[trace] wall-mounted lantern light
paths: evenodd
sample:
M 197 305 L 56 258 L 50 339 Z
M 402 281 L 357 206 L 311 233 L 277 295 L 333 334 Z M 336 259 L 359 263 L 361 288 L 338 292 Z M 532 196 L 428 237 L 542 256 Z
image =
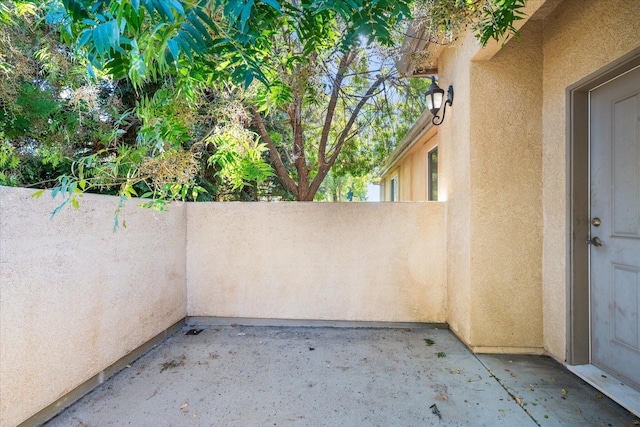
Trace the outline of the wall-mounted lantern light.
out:
M 429 88 L 425 93 L 428 108 L 433 115 L 432 122 L 435 125 L 440 125 L 444 120 L 447 105 L 452 106 L 454 93 L 451 85 L 448 87 L 447 96 L 444 106 L 442 117 L 438 115 L 439 111 L 442 106 L 444 95 L 444 90 L 439 87 L 436 82 L 434 76 L 431 76 L 431 84 Z

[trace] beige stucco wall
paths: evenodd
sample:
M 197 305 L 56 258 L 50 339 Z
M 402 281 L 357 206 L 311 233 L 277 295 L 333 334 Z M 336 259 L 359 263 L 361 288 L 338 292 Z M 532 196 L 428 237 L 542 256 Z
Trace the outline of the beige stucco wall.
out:
M 471 294 L 473 304 L 471 312 L 472 346 L 477 347 L 489 347 L 478 351 L 493 351 L 493 347 L 513 347 L 534 353 L 543 347 L 542 332 L 542 203 L 541 163 L 542 75 L 540 65 L 542 61 L 542 26 L 530 23 L 521 30 L 521 43 L 508 45 L 490 61 L 473 62 L 471 72 L 471 175 L 471 276 L 474 284 Z
M 30 198 L 31 190 L 0 187 L 0 426 L 13 426 L 26 419 L 153 337 L 186 316 L 185 249 L 186 224 L 184 207 L 174 206 L 166 213 L 140 209 L 130 201 L 121 214 L 128 227 L 112 232 L 114 211 L 118 204 L 118 198 L 92 195 L 84 196 L 79 212 L 68 207 L 49 221 L 50 213 L 60 202 L 46 193 L 38 200 Z
M 39 201 L 30 197 L 32 190 L 0 187 L 0 426 L 13 426 L 27 419 L 186 316 L 206 316 L 367 321 L 446 322 L 445 245 L 445 203 L 353 203 L 331 204 L 303 203 L 213 203 L 174 205 L 166 213 L 140 209 L 131 200 L 119 216 L 128 228 L 112 229 L 118 198 L 85 194 L 79 211 L 67 207 L 50 220 L 50 213 L 62 200 L 52 200 L 47 192 Z
M 388 172 L 384 174 L 380 182 L 383 187 L 383 196 L 385 201 L 391 201 L 391 179 L 397 175 L 399 179 L 399 201 L 411 201 L 422 202 L 427 201 L 427 156 L 429 152 L 438 145 L 438 133 L 434 130 L 426 134 L 416 142 Z M 438 165 L 439 171 L 446 167 L 439 158 Z M 447 198 L 439 197 L 439 200 L 443 201 Z
M 445 207 L 442 203 L 335 203 L 330 204 L 304 203 L 199 203 L 188 205 L 188 313 L 192 316 L 251 317 L 257 318 L 424 322 L 444 322 L 446 318 L 445 259 L 444 247 Z
M 495 54 L 483 55 L 476 41 L 468 34 L 456 46 L 444 50 L 439 59 L 440 86 L 455 85 L 455 101 L 439 131 L 441 159 L 449 166 L 440 174 L 447 191 L 447 251 L 448 321 L 452 329 L 476 351 L 545 351 L 561 361 L 565 360 L 567 341 L 567 259 L 568 255 L 567 190 L 567 88 L 587 76 L 640 46 L 640 1 L 608 1 L 553 0 L 535 2 L 539 12 L 522 27 L 521 42 L 512 41 Z
M 541 25 L 523 29 L 521 43 L 514 49 L 510 44 L 489 61 L 471 62 L 478 49 L 475 40 L 469 36 L 456 48 L 445 50 L 440 58 L 440 80 L 443 86 L 453 84 L 455 91 L 455 101 L 440 132 L 443 157 L 449 166 L 446 172 L 448 209 L 448 320 L 452 329 L 477 352 L 542 352 L 542 285 L 541 262 L 542 253 L 541 116 L 541 80 L 542 41 Z
M 640 0 L 618 0 L 596 1 L 566 0 L 550 15 L 544 20 L 543 101 L 543 191 L 544 239 L 543 243 L 544 323 L 544 343 L 546 350 L 560 360 L 564 360 L 566 349 L 567 290 L 568 224 L 567 202 L 569 195 L 567 188 L 567 107 L 566 90 L 570 86 L 640 46 Z
M 470 97 L 470 57 L 476 49 L 474 43 L 461 43 L 458 48 L 445 49 L 440 59 L 440 69 L 448 72 L 441 72 L 439 76 L 441 87 L 454 86 L 454 103 L 448 110 L 446 119 L 438 130 L 440 138 L 439 156 L 447 167 L 440 170 L 439 185 L 446 189 L 447 211 L 447 228 L 446 232 L 447 244 L 447 306 L 448 312 L 447 321 L 454 332 L 464 341 L 468 343 L 471 339 L 471 294 L 470 267 L 471 263 L 470 242 L 470 212 L 469 208 L 471 199 L 470 188 L 470 143 L 469 136 L 470 124 L 469 120 L 470 106 L 465 100 Z

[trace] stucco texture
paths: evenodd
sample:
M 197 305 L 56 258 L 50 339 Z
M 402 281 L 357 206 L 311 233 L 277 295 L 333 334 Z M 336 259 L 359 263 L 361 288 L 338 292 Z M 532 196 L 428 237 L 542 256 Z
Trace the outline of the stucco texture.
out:
M 51 211 L 62 202 L 60 198 L 52 200 L 48 191 L 39 201 L 31 198 L 32 190 L 0 187 L 0 426 L 15 426 L 186 316 L 185 249 L 185 213 L 183 207 L 172 207 L 167 214 L 140 209 L 132 202 L 122 211 L 120 221 L 125 220 L 128 226 L 113 233 L 113 215 L 119 199 L 105 196 L 85 195 L 78 210 L 64 209 L 50 221 Z
M 191 316 L 250 317 L 258 318 L 424 322 L 444 322 L 446 318 L 446 291 L 444 273 L 444 221 L 445 207 L 439 203 L 344 203 L 324 204 L 302 203 L 237 203 L 215 204 L 202 203 L 188 205 L 188 311 Z
M 396 174 L 398 177 L 399 197 L 399 201 L 409 201 L 422 202 L 427 201 L 428 197 L 427 185 L 428 174 L 427 157 L 429 152 L 438 145 L 438 137 L 437 132 L 428 132 L 414 144 L 395 166 L 386 173 L 381 181 L 384 193 L 384 199 L 389 202 L 391 198 L 391 180 Z M 445 189 L 439 188 L 439 200 L 446 201 L 446 193 Z M 447 168 L 439 158 L 438 158 L 438 168 Z
M 471 63 L 471 126 L 470 131 L 471 155 L 471 252 L 472 256 L 471 275 L 474 285 L 471 291 L 472 307 L 471 313 L 472 347 L 507 347 L 530 348 L 534 352 L 542 349 L 542 285 L 541 262 L 542 237 L 541 172 L 541 91 L 542 73 L 539 65 L 542 61 L 541 26 L 529 23 L 521 30 L 522 41 L 517 45 L 509 44 L 491 60 Z
M 211 316 L 280 319 L 417 322 L 446 322 L 445 245 L 445 205 L 441 203 L 347 203 L 329 204 L 303 203 L 207 203 L 172 205 L 167 213 L 136 208 L 138 201 L 129 201 L 120 214 L 120 221 L 128 224 L 113 232 L 114 211 L 118 205 L 117 197 L 84 195 L 79 211 L 67 207 L 50 220 L 50 213 L 62 202 L 46 192 L 39 201 L 30 197 L 33 191 L 0 186 L 0 426 L 16 426 L 187 316 Z
M 439 172 L 447 188 L 447 253 L 448 321 L 452 329 L 476 351 L 547 353 L 561 361 L 565 360 L 567 348 L 568 224 L 568 130 L 567 90 L 571 86 L 640 46 L 640 1 L 551 0 L 531 2 L 531 14 L 521 29 L 521 41 L 511 40 L 501 50 L 493 46 L 484 53 L 470 33 L 460 38 L 455 46 L 445 49 L 438 60 L 441 86 L 452 84 L 455 90 L 455 101 L 439 131 L 441 159 L 449 166 Z
M 456 47 L 445 50 L 440 59 L 440 81 L 445 85 L 453 84 L 455 92 L 455 101 L 441 130 L 441 154 L 450 168 L 441 170 L 447 185 L 448 215 L 447 250 L 448 322 L 453 330 L 476 351 L 537 353 L 542 351 L 542 312 L 541 253 L 542 249 L 541 170 L 541 69 L 541 31 L 539 27 L 523 31 L 523 41 L 515 48 L 508 46 L 489 61 L 471 61 L 479 47 L 470 34 Z
M 544 20 L 543 63 L 543 77 L 542 88 L 544 96 L 542 108 L 544 112 L 542 161 L 543 167 L 543 204 L 544 226 L 543 230 L 544 336 L 546 350 L 560 360 L 564 360 L 567 345 L 566 336 L 567 302 L 568 214 L 567 201 L 570 196 L 568 188 L 567 94 L 567 88 L 640 46 L 640 0 L 581 1 L 577 0 L 565 0 Z
M 474 39 L 468 36 L 459 47 L 447 50 L 442 55 L 440 81 L 453 85 L 457 96 L 441 132 L 443 156 L 451 168 L 444 173 L 448 182 L 448 297 L 449 323 L 459 336 L 476 351 L 542 352 L 541 213 L 541 72 L 541 28 L 523 29 L 522 42 L 515 49 L 508 45 L 490 61 L 471 62 L 478 48 Z
M 447 321 L 450 327 L 464 342 L 469 343 L 471 339 L 471 288 L 470 267 L 471 263 L 470 242 L 470 203 L 471 199 L 470 188 L 470 105 L 465 100 L 470 98 L 470 64 L 469 59 L 477 49 L 473 42 L 463 43 L 457 48 L 445 49 L 440 59 L 440 69 L 445 71 L 439 77 L 442 87 L 454 86 L 454 103 L 448 110 L 446 119 L 438 131 L 440 141 L 439 156 L 445 166 L 439 169 L 439 184 L 445 188 L 447 204 L 446 238 L 447 242 Z

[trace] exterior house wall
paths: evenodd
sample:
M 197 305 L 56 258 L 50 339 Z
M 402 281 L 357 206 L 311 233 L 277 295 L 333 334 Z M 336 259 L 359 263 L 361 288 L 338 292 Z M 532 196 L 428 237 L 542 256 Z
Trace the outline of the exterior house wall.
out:
M 412 192 L 411 185 L 413 172 L 412 169 L 412 156 L 396 166 L 391 170 L 389 172 L 382 181 L 383 191 L 383 201 L 392 201 L 392 180 L 396 177 L 398 181 L 397 186 L 398 195 L 395 201 L 401 202 L 412 201 L 410 196 Z
M 564 362 L 567 350 L 568 222 L 568 112 L 567 91 L 569 87 L 640 46 L 640 1 L 535 0 L 527 4 L 529 16 L 521 30 L 521 41 L 510 40 L 502 50 L 495 46 L 481 49 L 470 33 L 461 38 L 456 46 L 444 49 L 438 58 L 440 87 L 454 86 L 455 98 L 444 123 L 439 128 L 439 157 L 446 166 L 440 170 L 440 184 L 447 201 L 447 320 L 451 328 L 475 351 L 518 352 L 535 353 L 544 351 Z M 404 168 L 411 159 L 400 159 L 396 163 Z
M 129 224 L 114 234 L 111 229 L 116 199 L 87 195 L 79 213 L 64 209 L 52 222 L 45 218 L 60 201 L 34 201 L 29 190 L 0 188 L 0 425 L 14 426 L 187 315 L 299 319 L 446 322 L 474 351 L 548 353 L 562 362 L 567 352 L 568 210 L 568 87 L 640 46 L 640 0 L 549 0 L 544 16 L 532 16 L 522 28 L 522 42 L 511 41 L 494 56 L 478 57 L 479 48 L 472 36 L 463 37 L 456 47 L 445 49 L 439 59 L 441 87 L 454 85 L 455 101 L 438 133 L 439 157 L 439 195 L 446 203 L 388 204 L 197 204 L 171 207 L 169 214 L 128 208 L 121 215 Z M 414 147 L 397 167 L 400 179 L 400 200 L 417 200 L 425 195 L 426 152 L 435 142 Z
M 392 180 L 395 175 L 398 174 L 398 168 L 395 168 L 392 170 L 380 180 L 381 192 L 381 201 L 391 201 L 391 192 Z
M 49 221 L 50 212 L 61 203 L 60 198 L 52 200 L 48 191 L 39 201 L 30 197 L 34 190 L 0 187 L 0 426 L 15 426 L 91 378 L 186 316 L 185 247 L 185 207 L 172 206 L 167 213 L 139 209 L 129 202 L 120 215 L 120 221 L 126 219 L 128 227 L 113 232 L 113 215 L 119 199 L 106 196 L 84 195 L 79 211 L 66 208 Z
M 432 132 L 425 135 L 417 141 L 389 172 L 387 172 L 381 180 L 383 187 L 384 201 L 391 201 L 391 181 L 393 177 L 397 175 L 399 179 L 399 201 L 416 201 L 418 202 L 427 201 L 427 155 L 432 149 L 438 145 L 438 137 L 437 133 Z M 444 169 L 443 162 L 439 159 L 439 170 Z M 440 196 L 439 200 L 446 200 Z
M 514 47 L 511 43 L 490 61 L 471 61 L 478 49 L 475 40 L 468 36 L 459 48 L 445 50 L 439 59 L 441 87 L 452 84 L 457 95 L 441 131 L 443 157 L 455 172 L 446 173 L 448 181 L 448 309 L 450 326 L 473 350 L 481 352 L 542 352 L 541 213 L 541 68 L 541 29 L 540 25 L 523 29 L 522 42 Z
M 471 199 L 470 188 L 470 106 L 468 102 L 460 102 L 470 97 L 470 71 L 471 65 L 468 59 L 477 49 L 474 43 L 462 43 L 458 49 L 445 49 L 439 61 L 441 70 L 448 70 L 448 74 L 439 75 L 442 88 L 454 85 L 454 103 L 449 109 L 446 119 L 439 127 L 438 133 L 440 137 L 439 156 L 447 167 L 441 168 L 440 183 L 446 188 L 447 212 L 447 304 L 448 312 L 447 321 L 454 332 L 466 343 L 471 342 L 471 308 L 472 310 L 470 272 L 471 264 L 470 241 L 470 203 Z
M 190 316 L 243 317 L 272 319 L 425 322 L 446 322 L 445 256 L 445 206 L 441 203 L 333 203 L 329 204 L 305 203 L 197 203 L 188 205 L 188 312 Z
M 566 351 L 567 288 L 568 238 L 568 202 L 570 195 L 567 184 L 569 171 L 567 162 L 568 150 L 567 132 L 568 118 L 567 88 L 626 54 L 640 47 L 640 0 L 585 1 L 575 0 L 565 0 L 544 20 L 543 105 L 543 214 L 545 220 L 543 225 L 544 343 L 546 350 L 559 360 L 564 360 Z
M 471 298 L 473 302 L 471 313 L 472 346 L 478 351 L 502 351 L 543 352 L 542 300 L 542 191 L 541 174 L 542 68 L 542 25 L 530 21 L 521 31 L 522 42 L 509 44 L 489 61 L 472 62 L 471 75 L 470 121 L 471 157 L 471 269 L 470 273 L 473 283 Z

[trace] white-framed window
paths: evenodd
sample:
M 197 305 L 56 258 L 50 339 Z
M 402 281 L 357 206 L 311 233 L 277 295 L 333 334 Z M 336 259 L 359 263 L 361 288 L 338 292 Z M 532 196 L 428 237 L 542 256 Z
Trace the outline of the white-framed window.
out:
M 390 184 L 390 200 L 395 202 L 399 201 L 398 184 L 398 175 L 396 175 L 391 179 Z
M 427 157 L 427 201 L 438 201 L 438 148 L 437 146 L 428 152 Z

